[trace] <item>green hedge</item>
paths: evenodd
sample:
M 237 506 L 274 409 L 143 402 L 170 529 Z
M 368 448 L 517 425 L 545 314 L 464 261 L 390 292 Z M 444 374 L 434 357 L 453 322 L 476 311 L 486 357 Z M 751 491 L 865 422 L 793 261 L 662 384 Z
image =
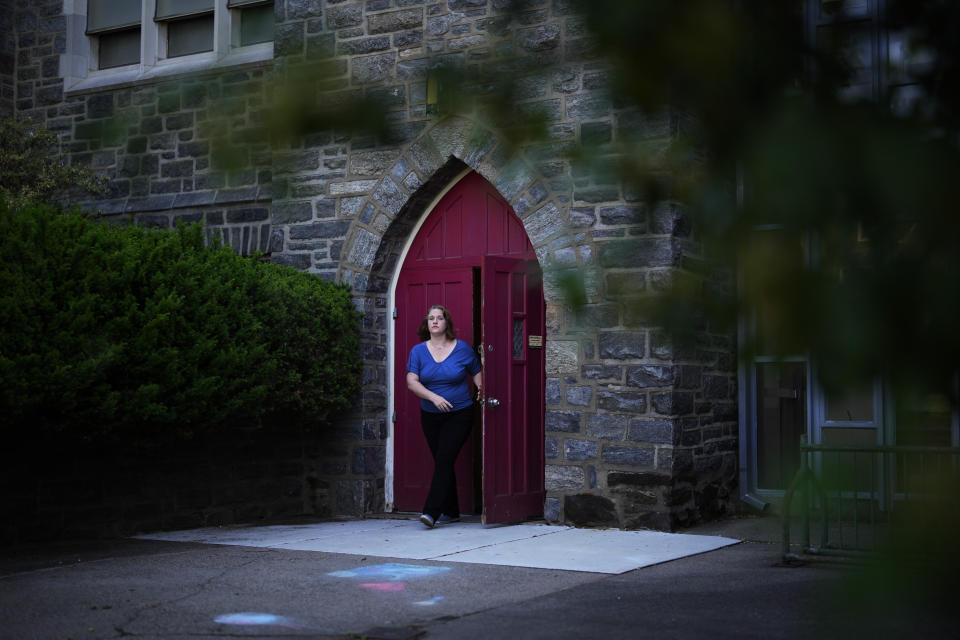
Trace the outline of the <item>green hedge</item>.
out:
M 63 435 L 94 442 L 114 441 L 149 444 L 175 436 L 185 437 L 223 427 L 322 422 L 329 413 L 348 406 L 359 389 L 360 368 L 358 341 L 359 322 L 348 289 L 292 269 L 238 256 L 228 248 L 204 246 L 204 231 L 197 225 L 166 231 L 108 225 L 78 213 L 59 213 L 47 206 L 33 205 L 11 210 L 0 206 L 0 410 L 7 437 Z

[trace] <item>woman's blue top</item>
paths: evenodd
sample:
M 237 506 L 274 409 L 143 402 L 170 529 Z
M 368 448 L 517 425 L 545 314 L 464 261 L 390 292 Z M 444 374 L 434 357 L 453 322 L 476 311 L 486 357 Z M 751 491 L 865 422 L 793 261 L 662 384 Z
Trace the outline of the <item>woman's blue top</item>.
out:
M 440 395 L 452 404 L 452 411 L 467 408 L 473 403 L 467 378 L 481 371 L 481 365 L 474 351 L 464 342 L 458 339 L 452 351 L 440 364 L 434 360 L 425 342 L 421 342 L 412 348 L 405 371 L 418 375 L 420 382 L 429 390 Z M 426 399 L 421 399 L 421 409 L 428 412 L 441 413 L 434 404 Z

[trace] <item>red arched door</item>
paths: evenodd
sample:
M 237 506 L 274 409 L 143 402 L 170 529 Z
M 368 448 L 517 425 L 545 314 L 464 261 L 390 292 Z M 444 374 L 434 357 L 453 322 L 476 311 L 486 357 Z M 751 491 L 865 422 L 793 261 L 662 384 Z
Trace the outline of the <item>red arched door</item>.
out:
M 484 523 L 518 521 L 542 515 L 544 492 L 544 372 L 543 341 L 545 320 L 542 282 L 536 257 L 522 224 L 509 205 L 484 178 L 472 172 L 455 185 L 433 209 L 417 235 L 402 266 L 396 289 L 394 469 L 394 509 L 401 511 L 421 510 L 432 475 L 432 460 L 420 429 L 419 400 L 405 388 L 405 368 L 410 349 L 420 340 L 415 333 L 429 305 L 442 304 L 450 310 L 458 338 L 483 351 L 486 406 L 477 409 L 473 445 L 465 445 L 457 464 L 459 499 L 463 512 L 483 513 Z

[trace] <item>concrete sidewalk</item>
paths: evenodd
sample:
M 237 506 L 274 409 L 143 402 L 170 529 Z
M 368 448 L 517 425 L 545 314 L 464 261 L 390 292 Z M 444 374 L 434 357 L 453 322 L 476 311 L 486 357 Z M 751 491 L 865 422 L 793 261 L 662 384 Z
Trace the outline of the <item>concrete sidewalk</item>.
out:
M 739 542 L 735 539 L 719 536 L 675 534 L 652 531 L 630 531 L 589 529 L 533 524 L 483 526 L 476 518 L 466 518 L 461 522 L 441 525 L 429 530 L 415 519 L 373 519 L 293 525 L 219 527 L 141 535 L 141 539 L 272 548 L 277 549 L 382 556 L 407 559 L 483 564 L 615 574 L 713 550 Z

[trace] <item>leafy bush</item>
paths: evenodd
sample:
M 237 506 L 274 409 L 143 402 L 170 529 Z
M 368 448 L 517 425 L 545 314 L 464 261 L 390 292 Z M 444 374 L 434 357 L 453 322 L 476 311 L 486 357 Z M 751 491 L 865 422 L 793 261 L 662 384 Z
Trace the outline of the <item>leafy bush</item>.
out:
M 165 231 L 100 224 L 79 213 L 57 214 L 53 208 L 34 204 L 11 209 L 0 204 L 0 411 L 10 435 L 73 436 L 91 441 L 157 442 L 169 436 L 186 436 L 226 426 L 318 422 L 350 402 L 359 387 L 358 320 L 347 289 L 289 268 L 240 257 L 227 248 L 205 246 L 199 225 Z
M 10 207 L 31 199 L 46 200 L 62 197 L 65 193 L 76 190 L 97 194 L 106 191 L 107 177 L 95 174 L 89 167 L 79 165 L 64 165 L 60 156 L 51 152 L 59 149 L 60 141 L 55 133 L 27 122 L 13 119 L 0 120 L 0 201 L 5 201 Z

